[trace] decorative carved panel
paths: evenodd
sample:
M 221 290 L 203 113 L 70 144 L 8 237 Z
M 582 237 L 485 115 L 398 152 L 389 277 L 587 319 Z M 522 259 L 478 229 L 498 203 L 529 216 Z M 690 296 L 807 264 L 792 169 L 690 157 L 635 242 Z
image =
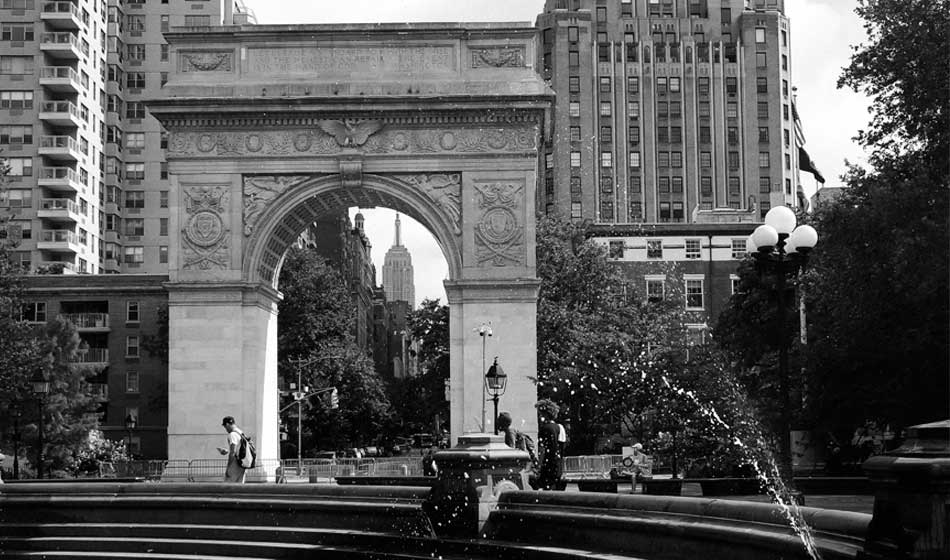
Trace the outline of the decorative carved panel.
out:
M 435 202 L 448 218 L 456 235 L 461 235 L 461 174 L 455 173 L 436 174 L 393 175 L 398 179 L 421 190 Z
M 517 266 L 525 263 L 525 236 L 523 219 L 524 189 L 522 184 L 502 181 L 498 182 L 475 184 L 477 209 L 480 214 L 474 228 L 476 253 L 478 266 Z
M 209 270 L 230 268 L 230 230 L 228 226 L 230 220 L 228 216 L 230 195 L 229 188 L 222 186 L 182 186 L 185 197 L 185 217 L 182 232 L 182 267 L 186 270 L 190 269 Z
M 309 178 L 309 176 L 245 176 L 243 184 L 243 221 L 244 225 L 243 232 L 245 236 L 250 236 L 253 232 L 260 217 L 270 204 L 274 200 L 294 186 Z
M 504 67 L 509 67 L 520 68 L 525 67 L 525 50 L 523 46 L 510 47 L 504 46 L 493 46 L 491 47 L 474 47 L 469 49 L 472 55 L 472 68 L 493 67 L 499 68 Z
M 189 72 L 232 72 L 232 67 L 233 53 L 230 51 L 198 51 L 196 52 L 183 52 L 179 55 L 180 63 L 180 71 L 184 73 Z
M 311 45 L 313 46 L 249 48 L 247 52 L 247 67 L 249 73 L 264 74 L 339 74 L 350 75 L 357 73 L 376 75 L 391 73 L 418 73 L 422 72 L 439 73 L 456 71 L 455 46 L 421 45 L 391 46 L 345 46 Z

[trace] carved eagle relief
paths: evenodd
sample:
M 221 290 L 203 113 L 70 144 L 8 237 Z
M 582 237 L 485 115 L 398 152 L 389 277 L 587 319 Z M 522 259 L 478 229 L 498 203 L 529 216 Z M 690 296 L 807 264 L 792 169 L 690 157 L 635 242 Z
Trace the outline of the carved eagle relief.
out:
M 334 137 L 337 143 L 342 147 L 356 147 L 364 145 L 369 137 L 380 130 L 384 125 L 383 121 L 375 120 L 366 120 L 358 122 L 352 119 L 344 119 L 340 120 L 323 120 L 318 122 L 319 128 L 324 132 Z

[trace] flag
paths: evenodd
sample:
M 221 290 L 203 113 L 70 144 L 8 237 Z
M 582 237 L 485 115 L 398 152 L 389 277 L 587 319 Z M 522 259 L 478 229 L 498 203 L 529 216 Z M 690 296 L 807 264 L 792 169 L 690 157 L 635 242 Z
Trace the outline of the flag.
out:
M 806 186 L 799 177 L 799 186 L 807 202 L 807 211 L 811 213 L 812 207 L 812 199 L 825 183 L 825 179 L 804 148 L 805 140 L 802 124 L 797 109 L 795 97 L 793 96 L 791 105 L 795 134 L 795 140 L 798 151 L 798 168 L 812 174 L 818 183 Z
M 799 146 L 798 150 L 799 162 L 799 169 L 806 171 L 812 174 L 818 182 L 824 184 L 825 180 L 823 176 L 811 159 L 804 147 Z

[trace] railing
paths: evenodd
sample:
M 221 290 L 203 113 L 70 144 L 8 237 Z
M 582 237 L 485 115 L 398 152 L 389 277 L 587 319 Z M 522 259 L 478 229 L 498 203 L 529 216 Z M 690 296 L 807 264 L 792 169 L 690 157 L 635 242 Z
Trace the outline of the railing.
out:
M 68 79 L 74 82 L 80 83 L 79 75 L 73 68 L 66 66 L 47 66 L 41 68 L 40 79 Z
M 78 49 L 80 48 L 79 38 L 76 34 L 69 32 L 47 32 L 41 34 L 41 44 L 67 44 Z
M 65 210 L 69 212 L 79 214 L 80 206 L 74 200 L 63 198 L 45 198 L 41 200 L 40 210 Z
M 42 261 L 37 264 L 39 268 L 49 267 L 56 266 L 62 266 L 64 271 L 69 271 L 72 273 L 78 273 L 78 269 L 76 265 L 72 262 L 62 261 Z
M 78 119 L 81 119 L 81 114 L 79 108 L 74 104 L 68 101 L 45 101 L 41 103 L 40 113 L 68 113 Z
M 109 395 L 108 384 L 102 383 L 95 383 L 90 385 L 90 395 L 94 397 L 97 401 L 102 402 L 108 401 Z
M 38 179 L 42 180 L 47 179 L 59 180 L 60 179 L 65 179 L 72 182 L 81 183 L 79 175 L 76 171 L 71 168 L 65 167 L 40 167 Z
M 40 242 L 46 242 L 67 243 L 74 244 L 79 244 L 79 239 L 77 234 L 70 230 L 40 230 Z
M 69 136 L 41 136 L 40 148 L 66 148 L 73 151 L 79 152 L 80 150 L 79 143 L 73 138 Z
M 79 16 L 79 7 L 70 2 L 61 1 L 59 2 L 44 2 L 42 9 L 42 13 L 68 13 L 78 18 Z
M 72 313 L 61 315 L 78 328 L 106 328 L 110 326 L 108 313 Z
M 109 348 L 88 348 L 88 349 L 77 352 L 76 357 L 70 362 L 75 363 L 107 363 L 109 360 Z

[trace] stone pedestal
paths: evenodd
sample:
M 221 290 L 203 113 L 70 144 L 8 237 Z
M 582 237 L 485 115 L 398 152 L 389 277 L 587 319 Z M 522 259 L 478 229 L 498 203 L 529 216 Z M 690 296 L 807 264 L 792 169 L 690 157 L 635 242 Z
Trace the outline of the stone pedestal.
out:
M 530 459 L 526 452 L 511 448 L 504 444 L 504 436 L 478 433 L 458 437 L 458 446 L 451 449 L 437 452 L 435 458 L 439 470 L 438 479 L 423 507 L 439 537 L 468 538 L 478 537 L 490 513 L 494 508 L 499 494 L 506 490 L 530 490 L 526 468 Z
M 868 532 L 866 548 L 862 558 L 867 559 L 901 558 L 933 560 L 950 558 L 950 420 L 909 427 L 906 440 L 902 446 L 885 455 L 871 458 L 863 466 L 875 491 L 873 516 Z

